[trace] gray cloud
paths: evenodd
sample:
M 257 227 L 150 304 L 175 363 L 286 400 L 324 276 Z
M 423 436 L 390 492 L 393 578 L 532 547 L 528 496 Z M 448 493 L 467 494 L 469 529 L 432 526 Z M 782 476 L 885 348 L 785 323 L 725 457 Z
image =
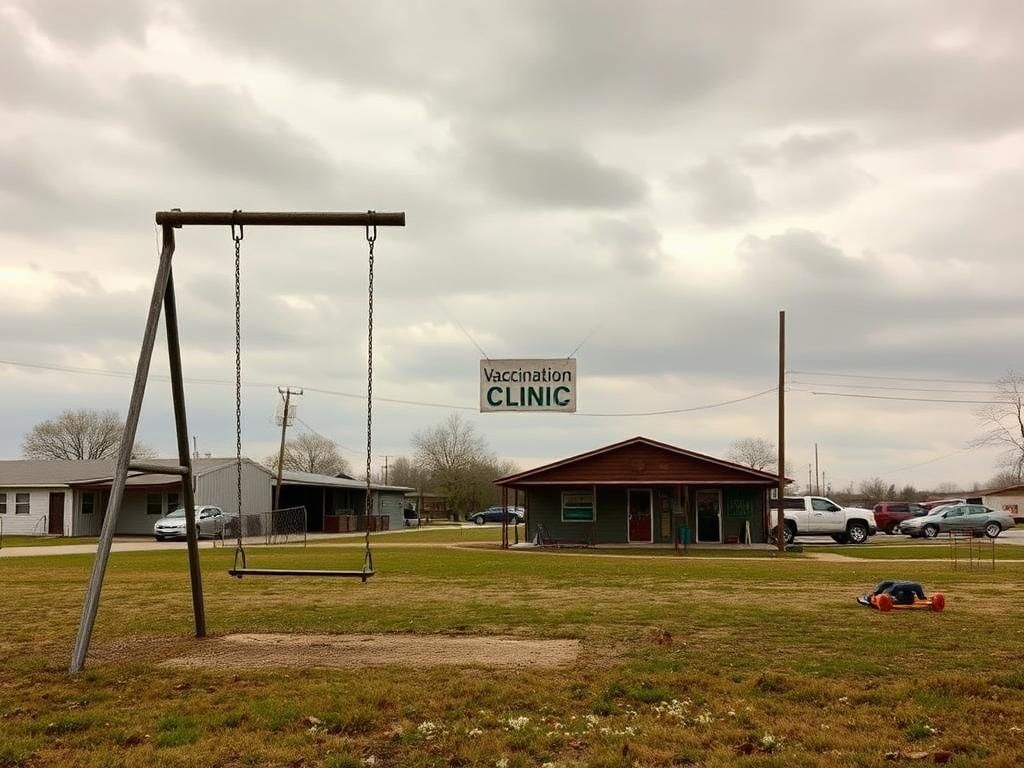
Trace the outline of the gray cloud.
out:
M 758 196 L 752 179 L 737 166 L 719 158 L 710 158 L 686 172 L 684 179 L 693 200 L 694 215 L 703 223 L 709 226 L 716 226 L 743 223 L 753 215 L 758 206 Z
M 564 355 L 589 336 L 579 354 L 588 410 L 615 410 L 708 402 L 761 390 L 775 379 L 775 312 L 788 309 L 791 367 L 960 378 L 994 378 L 1013 362 L 1023 313 L 1012 289 L 1020 282 L 1021 107 L 1011 75 L 1020 66 L 1020 10 L 1003 2 L 836 6 L 796 1 L 777 4 L 555 3 L 296 6 L 256 0 L 243 15 L 226 3 L 171 2 L 130 7 L 24 2 L 0 20 L 0 112 L 0 265 L 18 300 L 0 304 L 2 357 L 131 369 L 154 269 L 152 212 L 160 207 L 406 209 L 409 227 L 382 232 L 377 251 L 378 391 L 387 396 L 473 404 L 477 351 L 455 328 L 465 324 L 493 356 Z M 245 377 L 359 392 L 364 382 L 366 251 L 361 232 L 258 229 L 247 233 L 243 250 Z M 770 402 L 675 419 L 620 421 L 477 418 L 499 451 L 550 458 L 643 430 L 712 452 L 741 431 L 771 430 Z M 176 275 L 188 374 L 232 377 L 231 245 L 226 231 L 195 229 L 179 232 Z M 824 424 L 855 473 L 881 473 L 885 446 L 943 444 L 970 431 L 969 416 L 916 418 L 909 407 L 870 421 L 863 413 L 884 405 L 816 398 L 798 393 L 792 425 L 797 443 Z M 68 405 L 124 406 L 125 381 L 0 370 L 10 454 L 28 420 Z M 193 428 L 212 451 L 233 447 L 230 387 L 189 386 Z M 344 443 L 358 445 L 360 402 L 313 393 L 303 401 L 304 419 Z M 410 432 L 439 418 L 437 411 L 381 403 L 378 444 L 403 451 Z M 273 444 L 273 390 L 253 389 L 246 397 L 247 451 Z M 147 407 L 144 439 L 160 446 L 168 424 L 164 385 Z
M 459 143 L 459 158 L 465 174 L 498 195 L 512 199 L 521 205 L 575 208 L 623 208 L 641 203 L 646 197 L 646 183 L 630 172 L 600 162 L 574 144 L 529 144 L 496 135 L 469 132 Z
M 606 248 L 612 256 L 614 265 L 627 275 L 647 275 L 657 270 L 666 257 L 661 247 L 662 236 L 650 221 L 637 219 L 618 219 L 604 218 L 596 220 L 592 223 L 588 239 Z

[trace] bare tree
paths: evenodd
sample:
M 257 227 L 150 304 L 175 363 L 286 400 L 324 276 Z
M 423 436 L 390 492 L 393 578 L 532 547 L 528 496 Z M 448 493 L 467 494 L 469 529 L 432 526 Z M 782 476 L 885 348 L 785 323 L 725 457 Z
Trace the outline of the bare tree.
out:
M 417 463 L 425 470 L 437 476 L 443 476 L 465 470 L 488 455 L 486 443 L 476 431 L 474 425 L 458 414 L 452 414 L 441 424 L 417 433 L 412 438 Z
M 859 496 L 872 505 L 882 501 L 893 500 L 897 493 L 895 484 L 888 483 L 878 477 L 863 481 L 859 485 Z
M 114 410 L 99 411 L 88 409 L 67 409 L 56 418 L 38 423 L 23 437 L 22 452 L 25 458 L 51 460 L 96 460 L 117 458 L 125 423 Z M 154 458 L 155 451 L 136 442 L 132 451 L 132 458 Z
M 306 433 L 285 442 L 283 466 L 285 470 L 335 476 L 341 473 L 350 474 L 351 468 L 348 461 L 341 455 L 335 442 L 321 435 Z M 274 454 L 266 459 L 264 463 L 276 472 L 278 463 L 278 455 Z
M 756 470 L 774 469 L 777 464 L 777 456 L 774 443 L 763 438 L 743 438 L 733 442 L 728 451 L 727 458 L 734 463 L 746 465 Z
M 976 490 L 997 490 L 1020 484 L 1023 480 L 1015 473 L 1008 470 L 1004 470 L 999 472 L 987 481 Z
M 972 447 L 995 447 L 1003 450 L 998 464 L 1001 468 L 1016 478 L 1015 482 L 1020 482 L 1024 477 L 1024 377 L 1011 370 L 995 383 L 996 394 L 992 398 L 992 402 L 980 408 L 976 413 L 983 430 L 982 434 L 972 441 Z
M 412 441 L 415 451 L 415 464 L 427 479 L 432 489 L 446 495 L 450 509 L 461 515 L 478 510 L 497 501 L 497 490 L 493 483 L 509 467 L 508 462 L 501 462 L 488 450 L 485 440 L 477 433 L 474 425 L 457 414 L 453 414 L 440 424 L 414 435 Z

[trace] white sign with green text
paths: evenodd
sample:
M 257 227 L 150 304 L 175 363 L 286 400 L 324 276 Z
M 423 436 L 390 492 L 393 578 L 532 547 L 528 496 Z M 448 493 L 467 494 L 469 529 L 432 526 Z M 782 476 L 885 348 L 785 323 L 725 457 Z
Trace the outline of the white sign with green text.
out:
M 485 359 L 480 361 L 480 412 L 517 411 L 521 412 L 538 411 L 551 411 L 572 413 L 576 411 L 576 358 L 560 358 L 556 359 Z

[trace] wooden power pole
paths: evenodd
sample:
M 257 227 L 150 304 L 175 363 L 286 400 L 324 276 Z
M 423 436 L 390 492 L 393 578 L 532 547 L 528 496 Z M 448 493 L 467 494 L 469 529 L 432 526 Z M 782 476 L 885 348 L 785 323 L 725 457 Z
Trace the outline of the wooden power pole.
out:
M 278 391 L 284 398 L 284 403 L 281 421 L 281 435 L 277 473 L 277 481 L 274 493 L 274 503 L 273 507 L 275 510 L 280 509 L 280 496 L 282 483 L 283 465 L 286 437 L 286 430 L 289 425 L 290 415 L 290 397 L 293 395 L 302 395 L 304 391 L 300 388 L 294 389 L 291 387 L 280 388 L 279 386 Z
M 777 535 L 777 545 L 780 552 L 785 550 L 784 528 L 785 466 L 785 310 L 779 310 L 779 355 L 778 380 L 778 511 L 776 531 Z

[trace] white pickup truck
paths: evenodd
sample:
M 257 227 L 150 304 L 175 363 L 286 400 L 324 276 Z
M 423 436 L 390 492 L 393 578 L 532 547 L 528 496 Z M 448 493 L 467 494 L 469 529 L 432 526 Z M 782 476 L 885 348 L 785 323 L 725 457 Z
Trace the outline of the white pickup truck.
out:
M 844 508 L 826 497 L 806 496 L 804 497 L 784 497 L 784 526 L 783 535 L 786 545 L 792 543 L 796 536 L 829 535 L 839 544 L 861 544 L 878 531 L 873 512 L 867 509 L 850 507 Z M 778 514 L 778 501 L 773 499 L 770 503 L 770 528 L 774 540 Z

